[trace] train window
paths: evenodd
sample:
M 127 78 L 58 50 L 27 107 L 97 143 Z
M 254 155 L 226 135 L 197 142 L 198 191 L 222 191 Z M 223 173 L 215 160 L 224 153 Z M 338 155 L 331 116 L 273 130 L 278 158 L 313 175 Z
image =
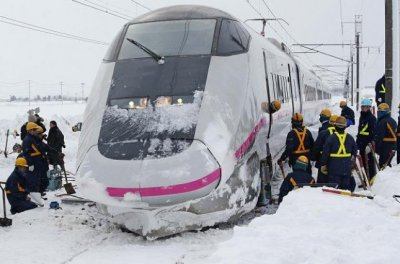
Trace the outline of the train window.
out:
M 222 22 L 220 32 L 218 43 L 217 52 L 218 55 L 227 55 L 241 53 L 247 52 L 250 38 L 250 34 L 247 31 L 239 22 L 231 20 L 224 19 Z
M 127 31 L 119 53 L 118 59 L 125 59 L 151 57 L 150 55 L 127 39 L 136 41 L 160 56 L 202 55 L 206 55 L 211 54 L 211 52 L 216 24 L 216 19 L 199 19 L 197 20 L 178 20 L 151 22 L 147 23 L 135 24 L 130 25 Z

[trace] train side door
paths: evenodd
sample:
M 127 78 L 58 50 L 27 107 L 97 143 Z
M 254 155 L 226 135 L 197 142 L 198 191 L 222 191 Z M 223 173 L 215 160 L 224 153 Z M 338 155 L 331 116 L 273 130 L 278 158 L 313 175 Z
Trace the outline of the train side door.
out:
M 265 75 L 266 89 L 267 91 L 268 103 L 269 105 L 272 101 L 270 92 L 269 77 L 267 63 L 267 58 L 265 50 L 263 50 L 263 59 Z M 267 118 L 269 122 L 266 123 L 269 124 L 268 131 L 268 138 L 270 137 L 272 124 L 273 122 L 273 118 L 272 113 L 269 113 L 268 117 Z
M 296 65 L 296 71 L 297 79 L 296 77 L 297 85 L 297 89 L 296 89 L 298 93 L 299 97 L 299 98 L 300 110 L 299 108 L 300 113 L 303 113 L 303 97 L 301 91 L 302 84 L 301 81 L 300 74 L 300 70 L 297 64 Z
M 292 104 L 292 113 L 294 114 L 297 109 L 297 107 L 295 107 L 295 104 L 297 104 L 297 100 L 296 100 L 298 97 L 296 91 L 294 91 L 293 87 L 292 76 L 291 71 L 290 64 L 288 64 L 289 81 L 289 85 L 291 98 Z

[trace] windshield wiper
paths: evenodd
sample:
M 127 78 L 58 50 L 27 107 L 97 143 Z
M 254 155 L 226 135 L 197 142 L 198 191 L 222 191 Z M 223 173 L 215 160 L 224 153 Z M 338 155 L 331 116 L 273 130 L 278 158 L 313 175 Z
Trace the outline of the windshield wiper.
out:
M 237 39 L 235 36 L 231 35 L 231 39 L 244 50 L 246 50 L 246 48 L 242 43 L 242 41 Z
M 159 55 L 153 51 L 146 47 L 140 43 L 132 39 L 128 38 L 126 38 L 129 42 L 133 44 L 148 54 L 156 61 L 161 65 L 165 63 L 165 57 Z

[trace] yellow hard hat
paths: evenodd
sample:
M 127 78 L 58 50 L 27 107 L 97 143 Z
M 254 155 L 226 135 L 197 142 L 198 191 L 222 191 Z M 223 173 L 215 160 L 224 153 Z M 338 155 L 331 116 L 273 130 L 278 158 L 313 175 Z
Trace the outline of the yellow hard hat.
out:
M 328 117 L 330 117 L 332 113 L 331 112 L 329 109 L 323 109 L 320 114 L 321 115 Z
M 347 106 L 347 102 L 345 101 L 341 101 L 340 103 L 340 107 L 344 107 Z
M 35 129 L 39 129 L 41 127 L 36 124 L 37 123 L 32 122 L 28 122 L 27 126 L 26 127 L 27 131 Z
M 28 166 L 26 159 L 22 157 L 18 158 L 17 157 L 15 164 L 15 166 L 25 167 L 29 167 Z
M 297 163 L 298 162 L 308 165 L 309 164 L 309 160 L 306 156 L 302 155 L 303 156 L 299 156 L 297 159 Z
M 335 125 L 336 121 L 339 116 L 337 115 L 332 115 L 329 120 L 329 124 L 331 125 Z
M 379 103 L 378 110 L 378 111 L 387 112 L 391 111 L 390 110 L 390 108 L 388 104 L 386 103 L 381 103 L 380 105 Z
M 301 122 L 303 121 L 303 117 L 301 113 L 294 113 L 292 117 L 292 122 Z
M 281 106 L 281 104 L 280 100 L 274 100 L 271 104 L 273 110 L 276 111 L 280 110 Z
M 336 126 L 340 128 L 345 128 L 347 125 L 347 121 L 345 117 L 341 116 L 340 116 L 338 117 L 337 118 L 335 123 L 335 127 Z

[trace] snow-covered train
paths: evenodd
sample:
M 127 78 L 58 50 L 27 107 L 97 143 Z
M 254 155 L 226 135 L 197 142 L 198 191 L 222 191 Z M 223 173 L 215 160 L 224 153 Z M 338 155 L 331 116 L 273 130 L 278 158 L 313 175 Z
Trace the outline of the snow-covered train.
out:
M 203 6 L 184 5 L 164 8 L 143 15 L 127 23 L 112 43 L 104 59 L 91 92 L 85 113 L 78 154 L 77 169 L 81 190 L 86 197 L 95 201 L 118 222 L 133 232 L 149 237 L 160 237 L 236 219 L 255 208 L 261 187 L 260 164 L 267 156 L 267 142 L 274 157 L 283 150 L 286 134 L 289 130 L 291 114 L 295 111 L 304 112 L 306 121 L 315 122 L 321 109 L 326 105 L 330 98 L 328 87 L 313 73 L 292 57 L 286 46 L 274 40 L 268 40 L 226 12 Z M 263 102 L 270 103 L 278 99 L 282 104 L 281 110 L 273 114 L 265 113 L 261 107 Z

